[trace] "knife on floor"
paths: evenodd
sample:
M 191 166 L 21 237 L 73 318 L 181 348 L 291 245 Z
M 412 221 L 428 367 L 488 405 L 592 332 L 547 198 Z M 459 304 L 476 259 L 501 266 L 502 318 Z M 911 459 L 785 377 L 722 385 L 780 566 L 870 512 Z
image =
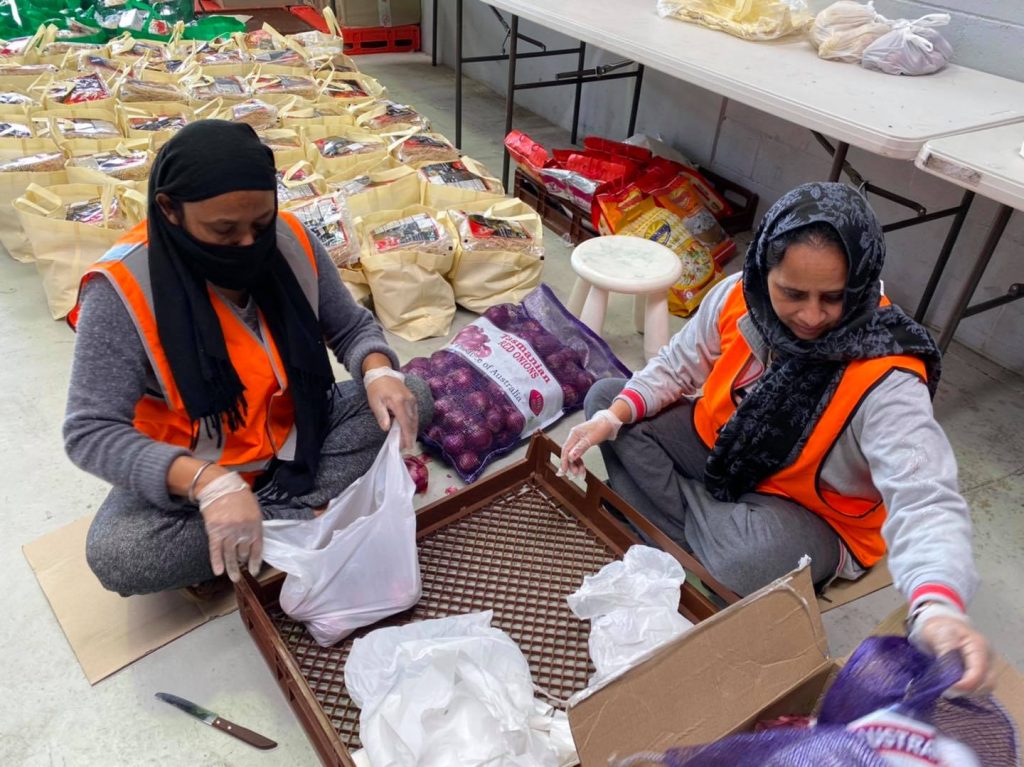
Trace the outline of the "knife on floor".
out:
M 263 750 L 268 750 L 276 747 L 277 743 L 255 732 L 229 721 L 206 709 L 188 700 L 172 694 L 161 692 L 157 692 L 155 697 L 179 709 L 206 724 L 233 736 L 254 747 Z

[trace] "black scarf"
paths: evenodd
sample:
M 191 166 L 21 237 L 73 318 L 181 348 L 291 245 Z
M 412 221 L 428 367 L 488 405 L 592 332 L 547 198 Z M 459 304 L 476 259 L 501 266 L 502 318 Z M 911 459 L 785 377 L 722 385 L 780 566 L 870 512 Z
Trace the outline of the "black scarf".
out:
M 925 361 L 930 392 L 933 396 L 939 379 L 941 354 L 926 330 L 895 306 L 878 307 L 881 291 L 879 280 L 886 250 L 881 226 L 864 197 L 852 188 L 838 183 L 809 183 L 788 192 L 766 213 L 746 254 L 743 277 L 743 290 L 751 321 L 773 353 L 774 360 L 719 433 L 705 467 L 705 485 L 718 500 L 735 501 L 761 481 L 792 463 L 798 456 L 837 387 L 846 365 L 851 361 L 893 355 L 914 355 Z M 836 230 L 847 254 L 848 274 L 840 324 L 815 340 L 800 340 L 777 318 L 768 293 L 766 256 L 772 240 L 811 223 L 826 223 Z
M 318 320 L 288 263 L 277 248 L 276 222 L 250 246 L 222 246 L 201 242 L 168 220 L 155 200 L 158 193 L 167 194 L 175 203 L 197 202 L 235 191 L 275 191 L 277 187 L 273 155 L 248 125 L 206 119 L 186 126 L 164 145 L 157 157 L 150 177 L 148 218 L 149 262 L 158 334 L 186 410 L 193 423 L 193 448 L 202 430 L 222 441 L 225 427 L 231 432 L 242 426 L 248 405 L 241 379 L 230 361 L 221 327 L 208 293 L 207 282 L 229 288 L 247 288 L 263 316 L 284 364 L 295 411 L 297 437 L 295 460 L 281 464 L 274 475 L 277 486 L 287 495 L 301 495 L 312 489 L 327 425 L 328 397 L 334 380 Z

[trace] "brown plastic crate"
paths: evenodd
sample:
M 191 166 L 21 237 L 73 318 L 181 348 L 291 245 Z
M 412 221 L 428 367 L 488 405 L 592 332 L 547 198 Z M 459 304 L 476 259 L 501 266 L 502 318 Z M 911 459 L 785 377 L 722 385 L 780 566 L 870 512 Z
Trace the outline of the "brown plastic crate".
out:
M 613 516 L 620 513 L 669 552 L 726 604 L 739 598 L 712 578 L 699 563 L 638 514 L 600 480 L 587 473 L 585 494 L 573 483 L 556 475 L 557 445 L 540 433 L 534 436 L 525 459 L 417 512 L 417 534 L 423 586 L 421 601 L 411 610 L 361 630 L 332 648 L 322 648 L 311 639 L 303 626 L 284 615 L 277 602 L 284 574 L 261 584 L 248 576 L 236 586 L 240 615 L 325 766 L 354 767 L 348 750 L 358 748 L 358 710 L 344 690 L 344 664 L 354 639 L 378 627 L 487 609 L 494 610 L 493 625 L 508 632 L 528 659 L 535 683 L 562 700 L 585 687 L 592 670 L 588 649 L 589 624 L 571 613 L 564 597 L 576 590 L 584 578 L 620 556 L 639 540 Z M 719 606 L 688 582 L 681 589 L 680 612 L 695 622 L 715 614 Z

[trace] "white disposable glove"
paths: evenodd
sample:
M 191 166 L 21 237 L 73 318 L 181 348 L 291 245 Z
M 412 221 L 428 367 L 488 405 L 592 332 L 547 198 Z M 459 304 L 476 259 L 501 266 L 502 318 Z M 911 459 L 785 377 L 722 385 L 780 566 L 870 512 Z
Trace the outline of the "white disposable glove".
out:
M 916 610 L 911 618 L 908 639 L 920 650 L 938 656 L 954 651 L 960 654 L 964 667 L 964 674 L 960 681 L 949 690 L 953 694 L 964 694 L 981 693 L 991 690 L 994 684 L 994 667 L 991 648 L 986 638 L 973 627 L 968 617 L 956 607 L 940 602 L 927 602 Z
M 369 405 L 382 430 L 386 431 L 390 429 L 392 415 L 398 421 L 401 433 L 401 448 L 405 450 L 413 447 L 416 441 L 418 425 L 418 409 L 415 396 L 404 384 L 405 374 L 387 367 L 372 368 L 364 374 L 363 381 Z
M 582 458 L 587 450 L 607 440 L 615 440 L 623 423 L 612 411 L 605 409 L 597 412 L 587 421 L 574 427 L 566 439 L 561 452 L 560 474 L 576 477 L 584 475 L 585 469 Z
M 228 472 L 207 483 L 196 495 L 207 533 L 211 566 L 214 573 L 217 577 L 226 571 L 231 581 L 236 583 L 241 577 L 239 564 L 248 563 L 249 572 L 255 577 L 259 571 L 262 558 L 262 514 L 257 499 L 246 482 L 236 472 Z

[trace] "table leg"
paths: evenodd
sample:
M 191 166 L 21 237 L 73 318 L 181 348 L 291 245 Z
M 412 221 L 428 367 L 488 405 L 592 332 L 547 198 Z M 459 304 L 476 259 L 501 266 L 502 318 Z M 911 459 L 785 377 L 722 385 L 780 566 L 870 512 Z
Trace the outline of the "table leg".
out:
M 649 360 L 659 352 L 663 346 L 668 343 L 669 333 L 668 294 L 666 289 L 646 296 L 646 302 L 644 332 L 644 348 L 645 358 Z
M 578 137 L 578 126 L 582 92 L 582 75 L 579 75 L 575 86 L 574 105 L 572 123 L 571 138 L 570 143 L 576 145 Z M 585 58 L 586 44 L 581 41 L 579 45 L 579 50 L 577 72 L 582 72 L 585 65 Z
M 455 105 L 455 147 L 461 149 L 462 144 L 462 107 L 463 85 L 462 71 L 463 63 L 463 0 L 456 0 L 456 41 L 455 62 L 456 66 L 455 75 L 456 82 Z
M 432 41 L 431 48 L 431 65 L 435 68 L 437 64 L 438 12 L 438 0 L 433 0 L 432 5 L 432 30 L 431 37 Z
M 842 174 L 843 168 L 849 148 L 849 144 L 845 142 L 839 142 L 836 146 L 833 155 L 833 161 L 828 181 L 835 182 L 840 180 Z
M 633 311 L 634 328 L 639 333 L 645 333 L 647 299 L 648 295 L 640 293 L 634 296 Z
M 950 227 L 939 255 L 914 316 L 915 320 L 920 323 L 924 321 L 929 305 L 943 273 L 975 195 L 973 191 L 965 191 L 959 208 Z
M 506 99 L 506 110 L 505 131 L 502 137 L 503 143 L 505 138 L 512 129 L 516 76 L 517 51 L 519 38 L 518 31 L 519 19 L 518 15 L 511 16 L 510 29 L 508 68 Z M 502 180 L 504 188 L 508 188 L 510 156 L 506 147 L 504 151 L 503 161 Z
M 961 290 L 951 317 L 943 329 L 938 342 L 940 350 L 944 353 L 951 341 L 977 287 L 980 282 L 993 253 L 997 246 L 1014 209 L 1005 205 L 1001 205 L 998 210 L 989 233 L 966 281 Z
M 627 138 L 634 135 L 636 125 L 638 109 L 640 100 L 642 83 L 645 69 L 644 65 L 640 64 L 637 68 L 634 84 L 633 96 L 629 123 L 627 133 Z
M 607 308 L 608 296 L 608 291 L 592 284 L 579 319 L 583 323 L 596 333 L 600 334 L 602 330 Z
M 572 315 L 579 318 L 591 285 L 585 280 L 581 278 L 577 278 L 575 282 L 569 299 L 567 304 L 567 308 Z

